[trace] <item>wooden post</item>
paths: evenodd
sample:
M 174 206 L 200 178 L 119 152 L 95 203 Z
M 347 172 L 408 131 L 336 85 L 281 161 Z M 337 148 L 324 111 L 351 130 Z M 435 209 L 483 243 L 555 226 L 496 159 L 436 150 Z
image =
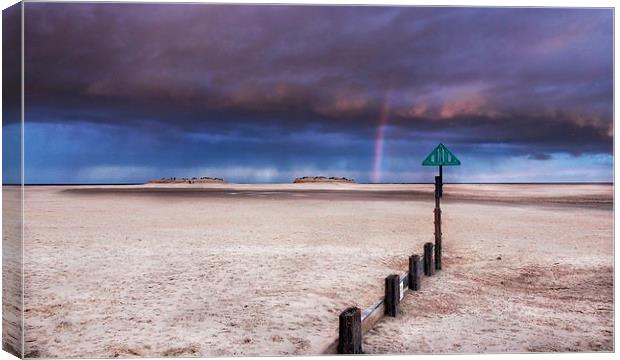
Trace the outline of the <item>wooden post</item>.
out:
M 420 290 L 421 284 L 421 263 L 419 255 L 411 255 L 409 258 L 409 287 L 412 291 L 416 291 Z
M 440 239 L 442 234 L 441 231 L 441 209 L 436 207 L 434 210 L 434 219 L 435 239 Z
M 396 274 L 392 274 L 385 278 L 385 314 L 389 316 L 396 317 L 399 311 L 400 293 L 400 276 Z
M 426 276 L 431 276 L 435 273 L 435 268 L 433 256 L 433 243 L 429 242 L 424 245 L 424 272 Z
M 435 177 L 435 207 L 434 211 L 435 245 L 435 270 L 441 270 L 442 250 L 441 210 L 440 205 L 440 199 L 442 196 L 442 182 L 441 165 L 440 168 L 440 175 Z
M 436 207 L 434 211 L 435 213 L 435 266 L 436 270 L 441 270 L 442 264 L 441 265 L 442 255 L 442 241 L 441 218 L 441 209 Z
M 361 310 L 356 307 L 350 307 L 342 312 L 339 317 L 339 329 L 338 352 L 340 354 L 362 354 L 362 331 Z
M 440 206 L 439 205 L 439 199 L 442 197 L 443 193 L 443 188 L 442 177 L 440 176 L 435 176 L 435 191 L 436 203 L 436 207 Z

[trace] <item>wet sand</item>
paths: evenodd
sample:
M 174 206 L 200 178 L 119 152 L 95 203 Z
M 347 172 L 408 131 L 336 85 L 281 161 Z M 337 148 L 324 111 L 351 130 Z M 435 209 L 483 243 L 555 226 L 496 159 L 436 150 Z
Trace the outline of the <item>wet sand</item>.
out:
M 383 294 L 383 278 L 390 273 L 405 270 L 408 254 L 420 253 L 424 242 L 433 240 L 432 185 L 289 184 L 285 185 L 175 185 L 66 187 L 27 187 L 25 197 L 25 354 L 45 357 L 182 356 L 320 354 L 337 335 L 337 315 L 349 305 L 368 306 Z M 427 353 L 613 350 L 613 188 L 609 185 L 446 185 L 443 202 L 445 270 L 423 283 L 423 291 L 404 298 L 400 318 L 383 320 L 365 337 L 364 350 L 369 353 Z

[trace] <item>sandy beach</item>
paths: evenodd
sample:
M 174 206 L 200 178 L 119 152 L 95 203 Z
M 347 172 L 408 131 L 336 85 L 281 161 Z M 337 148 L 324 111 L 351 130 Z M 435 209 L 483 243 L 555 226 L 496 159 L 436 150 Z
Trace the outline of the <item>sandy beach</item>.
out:
M 2 222 L 3 239 L 2 246 L 3 250 L 2 255 L 2 346 L 3 350 L 17 356 L 21 356 L 23 334 L 22 309 L 22 238 L 22 228 L 21 187 L 3 185 Z
M 25 354 L 31 357 L 202 356 L 319 354 L 337 337 L 338 314 L 349 305 L 367 307 L 383 295 L 383 279 L 390 273 L 406 271 L 408 255 L 421 252 L 423 244 L 433 239 L 433 185 L 288 184 L 284 185 L 208 185 L 92 186 L 30 186 L 25 190 L 24 288 Z M 423 282 L 421 291 L 404 297 L 399 318 L 385 318 L 363 338 L 365 353 L 458 353 L 552 351 L 613 351 L 613 185 L 445 185 L 442 203 L 444 231 L 444 270 Z

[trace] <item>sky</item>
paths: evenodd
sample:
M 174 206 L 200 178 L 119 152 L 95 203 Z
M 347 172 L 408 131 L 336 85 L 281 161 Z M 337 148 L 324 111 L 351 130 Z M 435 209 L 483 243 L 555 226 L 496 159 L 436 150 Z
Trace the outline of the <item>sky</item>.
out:
M 576 182 L 613 181 L 613 12 L 609 9 L 381 7 L 170 4 L 25 3 L 25 73 L 25 178 L 27 183 L 109 183 L 142 182 L 152 178 L 210 176 L 241 183 L 290 182 L 297 176 L 346 176 L 361 182 L 432 182 L 437 168 L 421 166 L 421 162 L 438 143 L 444 143 L 461 161 L 461 166 L 444 169 L 445 182 Z M 18 139 L 19 117 L 5 115 L 4 133 Z

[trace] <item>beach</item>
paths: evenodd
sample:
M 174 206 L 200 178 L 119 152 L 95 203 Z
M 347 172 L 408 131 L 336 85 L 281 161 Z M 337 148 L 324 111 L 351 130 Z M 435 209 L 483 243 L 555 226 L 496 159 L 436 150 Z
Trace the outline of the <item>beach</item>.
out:
M 3 350 L 17 356 L 21 355 L 23 333 L 22 329 L 23 325 L 22 288 L 23 284 L 22 263 L 22 220 L 21 196 L 22 190 L 20 186 L 3 185 L 2 194 L 3 198 L 2 207 L 2 229 L 3 233 L 2 252 L 2 345 Z
M 338 337 L 338 313 L 350 306 L 367 307 L 382 296 L 385 276 L 406 271 L 409 254 L 421 254 L 423 243 L 433 241 L 433 185 L 363 184 L 278 184 L 256 185 L 212 184 L 173 185 L 168 184 L 113 186 L 28 186 L 25 191 L 24 214 L 24 316 L 26 357 L 209 356 L 321 354 Z M 446 185 L 442 201 L 444 268 L 433 277 L 423 279 L 421 291 L 404 296 L 399 318 L 384 318 L 364 338 L 365 353 L 455 353 L 551 351 L 613 351 L 613 186 L 604 184 Z

